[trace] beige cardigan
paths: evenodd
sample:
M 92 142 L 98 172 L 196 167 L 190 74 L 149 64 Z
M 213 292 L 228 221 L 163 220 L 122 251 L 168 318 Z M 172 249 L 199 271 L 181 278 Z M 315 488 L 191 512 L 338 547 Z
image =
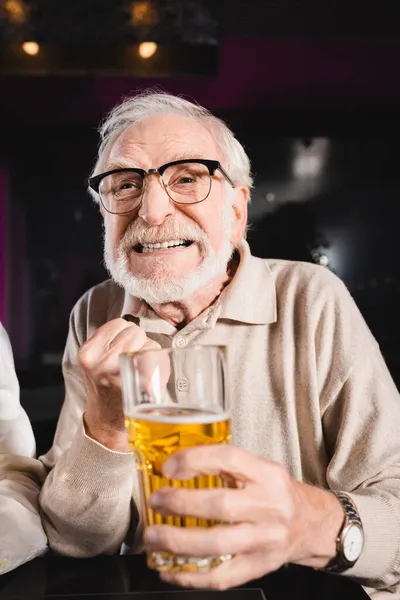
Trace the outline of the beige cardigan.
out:
M 9 571 L 46 550 L 46 537 L 40 522 L 38 506 L 38 490 L 37 483 L 24 473 L 20 475 L 17 468 L 11 467 L 18 462 L 16 455 L 26 458 L 21 459 L 24 467 L 35 454 L 35 441 L 33 431 L 27 415 L 20 403 L 20 390 L 15 370 L 11 345 L 6 331 L 0 322 L 0 574 Z M 33 464 L 40 466 L 39 462 L 31 459 Z
M 229 375 L 234 443 L 259 455 L 283 463 L 294 477 L 324 488 L 351 492 L 364 524 L 366 543 L 361 559 L 346 573 L 366 586 L 396 589 L 400 574 L 400 398 L 375 341 L 343 283 L 325 268 L 303 263 L 252 258 L 247 243 L 240 245 L 240 263 L 233 280 L 214 305 L 180 331 L 161 319 L 140 300 L 128 296 L 110 280 L 96 286 L 81 298 L 72 312 L 64 360 L 66 395 L 53 447 L 40 461 L 50 470 L 40 496 L 44 524 L 51 548 L 61 553 L 81 557 L 119 551 L 138 551 L 140 547 L 137 504 L 137 482 L 131 455 L 111 451 L 85 436 L 82 425 L 82 415 L 85 409 L 85 392 L 76 359 L 77 348 L 104 323 L 128 312 L 136 316 L 141 327 L 164 347 L 183 347 L 190 344 L 222 344 L 228 347 Z M 386 593 L 374 591 L 374 597 L 386 597 Z

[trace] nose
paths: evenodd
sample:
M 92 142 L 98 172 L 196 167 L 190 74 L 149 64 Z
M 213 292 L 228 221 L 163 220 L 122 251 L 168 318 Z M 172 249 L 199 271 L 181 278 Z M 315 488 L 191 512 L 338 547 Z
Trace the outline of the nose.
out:
M 152 176 L 146 178 L 147 180 L 144 187 L 141 204 L 138 215 L 150 226 L 158 226 L 162 224 L 168 216 L 172 215 L 175 211 L 175 207 L 165 190 L 158 176 Z

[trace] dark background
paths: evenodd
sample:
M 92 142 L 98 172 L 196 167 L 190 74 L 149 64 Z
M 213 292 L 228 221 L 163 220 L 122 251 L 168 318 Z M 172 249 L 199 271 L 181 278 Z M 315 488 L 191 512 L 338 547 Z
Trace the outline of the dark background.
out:
M 97 126 L 103 115 L 124 96 L 142 87 L 155 86 L 194 99 L 227 120 L 251 157 L 256 182 L 250 212 L 249 242 L 255 255 L 324 263 L 345 281 L 377 339 L 397 385 L 400 381 L 400 365 L 398 312 L 400 291 L 398 219 L 399 215 L 400 51 L 398 2 L 381 2 L 368 8 L 364 3 L 313 3 L 245 1 L 213 2 L 186 0 L 185 9 L 179 0 L 147 2 L 158 16 L 154 25 L 128 27 L 114 11 L 123 6 L 128 13 L 137 2 L 69 2 L 69 10 L 50 11 L 49 2 L 26 2 L 28 21 L 9 27 L 4 0 L 0 0 L 0 182 L 2 276 L 0 280 L 0 317 L 11 336 L 21 388 L 21 399 L 33 422 L 41 450 L 46 450 L 63 396 L 60 363 L 72 305 L 85 290 L 107 276 L 102 264 L 102 232 L 100 215 L 84 189 L 96 154 Z M 137 58 L 137 43 L 150 38 L 160 43 L 156 55 L 147 61 Z M 40 42 L 38 57 L 28 57 L 19 48 L 28 39 Z

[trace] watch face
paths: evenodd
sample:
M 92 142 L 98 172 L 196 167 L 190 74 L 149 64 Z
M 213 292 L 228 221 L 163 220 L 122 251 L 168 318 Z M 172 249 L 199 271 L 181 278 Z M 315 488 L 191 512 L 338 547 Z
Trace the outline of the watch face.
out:
M 357 525 L 352 525 L 349 529 L 346 534 L 343 543 L 343 554 L 346 560 L 352 563 L 356 561 L 359 557 L 362 551 L 364 540 L 363 532 L 361 528 Z

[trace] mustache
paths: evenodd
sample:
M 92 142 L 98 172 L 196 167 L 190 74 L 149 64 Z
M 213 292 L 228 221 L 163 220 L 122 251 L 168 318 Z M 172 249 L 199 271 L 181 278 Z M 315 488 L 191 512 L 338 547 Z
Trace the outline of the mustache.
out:
M 195 242 L 203 241 L 206 237 L 205 233 L 201 227 L 192 221 L 173 218 L 165 221 L 162 225 L 154 227 L 150 227 L 142 221 L 136 221 L 132 223 L 123 236 L 120 243 L 121 250 L 127 250 L 140 244 L 147 244 L 180 239 L 189 240 Z

